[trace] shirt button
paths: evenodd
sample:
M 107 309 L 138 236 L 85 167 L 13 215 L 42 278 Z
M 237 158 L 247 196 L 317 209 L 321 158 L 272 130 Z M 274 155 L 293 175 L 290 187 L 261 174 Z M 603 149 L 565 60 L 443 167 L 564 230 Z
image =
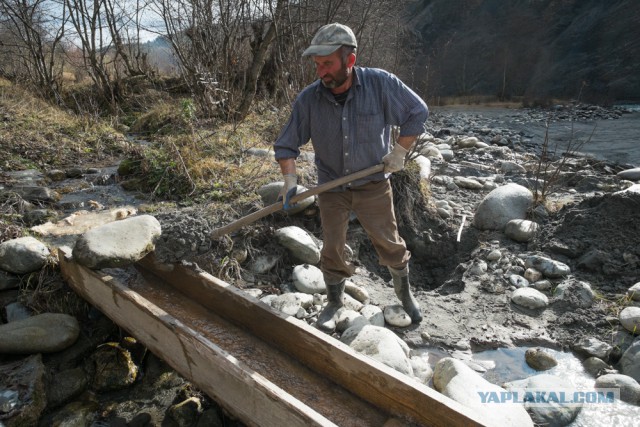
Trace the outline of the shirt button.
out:
M 343 116 L 343 120 L 346 120 L 348 118 L 344 117 Z
M 349 155 L 349 154 L 347 151 L 345 154 L 345 157 Z
M 345 139 L 347 139 L 349 137 L 345 135 L 344 138 Z

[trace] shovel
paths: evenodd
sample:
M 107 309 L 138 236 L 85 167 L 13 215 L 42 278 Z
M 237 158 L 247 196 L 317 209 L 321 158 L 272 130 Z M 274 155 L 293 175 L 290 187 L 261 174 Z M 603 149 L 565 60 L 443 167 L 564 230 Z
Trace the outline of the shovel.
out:
M 378 164 L 368 168 L 314 187 L 292 197 L 289 202 L 295 203 L 304 199 L 327 191 L 337 187 L 384 170 L 384 164 Z M 225 226 L 213 230 L 210 236 L 212 238 L 217 238 L 239 229 L 246 225 L 250 224 L 270 214 L 277 212 L 283 208 L 283 201 L 279 201 L 243 217 Z

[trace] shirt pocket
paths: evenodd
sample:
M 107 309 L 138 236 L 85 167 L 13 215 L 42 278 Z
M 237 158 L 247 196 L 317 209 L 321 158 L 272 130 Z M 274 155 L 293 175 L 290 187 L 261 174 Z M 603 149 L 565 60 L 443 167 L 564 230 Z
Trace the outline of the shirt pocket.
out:
M 382 109 L 369 106 L 369 108 L 365 108 L 359 109 L 356 113 L 356 132 L 357 142 L 362 144 L 379 142 L 381 140 L 385 126 L 384 113 Z

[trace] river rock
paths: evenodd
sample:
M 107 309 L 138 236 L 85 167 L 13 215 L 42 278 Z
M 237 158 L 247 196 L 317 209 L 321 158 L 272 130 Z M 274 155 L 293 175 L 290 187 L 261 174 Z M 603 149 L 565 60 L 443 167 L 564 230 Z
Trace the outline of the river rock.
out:
M 265 205 L 270 205 L 276 202 L 284 183 L 283 181 L 278 181 L 260 187 L 257 191 Z M 288 215 L 293 215 L 302 212 L 315 202 L 315 196 L 311 196 L 297 202 L 295 206 L 284 212 Z M 298 185 L 296 190 L 296 194 L 300 194 L 308 190 L 304 186 Z
M 619 362 L 620 368 L 622 373 L 631 377 L 640 382 L 640 338 L 636 338 L 633 342 L 624 352 Z
M 454 182 L 458 187 L 473 190 L 482 190 L 484 186 L 480 182 L 473 178 L 459 176 L 454 177 Z
M 128 387 L 134 383 L 138 374 L 138 368 L 132 359 L 130 351 L 122 347 L 117 343 L 106 343 L 98 347 L 91 357 L 91 361 L 95 369 L 92 382 L 92 388 L 99 392 L 103 392 L 123 389 Z
M 5 415 L 11 411 L 15 411 L 8 420 L 0 416 L 0 426 L 5 422 L 8 427 L 19 426 L 34 426 L 39 425 L 38 421 L 47 404 L 45 381 L 45 368 L 40 353 L 15 361 L 0 365 L 0 391 L 5 392 L 0 400 L 3 404 L 0 410 L 0 415 Z
M 628 289 L 627 294 L 629 298 L 635 301 L 640 301 L 640 282 L 638 282 Z
M 546 295 L 535 289 L 528 287 L 524 287 L 515 290 L 511 297 L 511 301 L 515 304 L 531 309 L 536 309 L 548 307 L 549 301 Z
M 596 338 L 592 337 L 582 337 L 574 344 L 573 349 L 577 352 L 590 357 L 596 357 L 603 360 L 607 360 L 613 348 L 610 344 L 601 341 Z
M 413 372 L 409 357 L 410 350 L 406 343 L 390 330 L 372 325 L 366 325 L 360 329 L 356 328 L 351 328 L 345 331 L 339 340 L 348 345 L 357 352 L 368 356 L 406 375 L 413 376 Z
M 292 280 L 294 285 L 298 291 L 312 295 L 315 293 L 326 293 L 326 287 L 322 273 L 320 269 L 314 266 L 307 264 L 303 264 L 295 266 L 292 273 Z
M 640 404 L 640 384 L 633 378 L 629 376 L 621 374 L 606 374 L 597 378 L 595 384 L 595 388 L 619 388 L 620 392 L 620 399 L 629 403 L 637 405 Z
M 619 315 L 619 319 L 621 324 L 625 329 L 634 334 L 640 334 L 640 307 L 629 306 L 624 308 Z
M 385 320 L 383 312 L 378 306 L 372 305 L 366 305 L 360 310 L 360 314 L 364 316 L 370 324 L 375 326 L 384 327 L 385 323 Z
M 502 230 L 508 222 L 514 219 L 525 219 L 528 209 L 533 205 L 533 195 L 530 190 L 520 185 L 511 183 L 497 188 L 489 193 L 481 202 L 477 208 L 474 218 L 474 225 L 481 230 Z
M 583 361 L 583 366 L 586 371 L 594 377 L 599 377 L 600 373 L 611 368 L 606 362 L 601 359 L 597 357 L 589 357 Z
M 86 232 L 77 240 L 73 249 L 73 258 L 78 263 L 92 269 L 111 268 L 121 267 L 135 263 L 154 250 L 155 244 L 161 234 L 161 226 L 158 220 L 150 214 L 132 217 L 95 227 Z
M 518 242 L 528 242 L 534 238 L 538 230 L 538 224 L 532 221 L 520 219 L 515 219 L 510 221 L 506 224 L 504 232 L 506 236 Z
M 24 186 L 22 187 L 14 187 L 14 191 L 20 195 L 24 200 L 31 202 L 36 202 L 53 203 L 57 202 L 61 198 L 60 194 L 50 188 L 38 186 Z
M 355 285 L 354 283 L 349 280 L 345 280 L 345 292 L 358 301 L 364 304 L 367 304 L 369 300 L 369 296 L 368 292 L 365 287 Z
M 543 278 L 542 273 L 537 270 L 533 268 L 527 268 L 524 274 L 524 278 L 528 280 L 531 284 L 537 282 Z
M 618 172 L 617 175 L 619 178 L 633 181 L 637 181 L 640 180 L 640 167 L 636 167 L 636 168 L 629 169 Z
M 533 421 L 537 425 L 552 427 L 561 427 L 569 425 L 577 416 L 583 407 L 561 402 L 554 402 L 550 404 L 542 405 L 524 403 Z M 547 374 L 540 374 L 523 380 L 515 381 L 505 384 L 506 388 L 511 391 L 517 391 L 519 396 L 524 396 L 528 389 L 532 392 L 541 391 L 558 395 L 560 392 L 565 391 L 570 387 L 570 382 L 563 378 Z
M 412 321 L 411 317 L 408 315 L 401 305 L 389 305 L 384 308 L 384 318 L 387 323 L 392 326 L 399 327 L 406 327 L 411 325 Z
M 70 315 L 54 313 L 43 313 L 26 319 L 0 325 L 0 353 L 18 354 L 50 353 L 66 349 L 76 341 L 80 332 L 80 328 L 77 319 Z
M 410 361 L 415 378 L 420 382 L 427 385 L 433 376 L 433 371 L 430 365 L 429 359 L 429 355 L 427 352 L 417 355 L 413 355 L 410 357 Z
M 437 362 L 434 369 L 433 380 L 434 388 L 441 393 L 476 412 L 488 426 L 534 426 L 531 417 L 527 413 L 523 405 L 515 404 L 502 404 L 497 402 L 493 404 L 483 403 L 482 396 L 499 396 L 505 393 L 505 389 L 487 381 L 463 362 L 450 357 L 446 357 Z
M 526 168 L 521 165 L 515 162 L 511 161 L 503 161 L 499 163 L 500 169 L 500 171 L 506 174 L 521 174 L 526 173 Z
M 295 226 L 289 226 L 278 229 L 275 233 L 275 236 L 279 243 L 287 249 L 294 258 L 304 263 L 315 265 L 320 261 L 320 250 L 310 235 L 302 228 Z
M 353 327 L 361 328 L 370 323 L 365 317 L 359 313 L 353 310 L 348 309 L 344 309 L 339 311 L 336 322 L 336 331 L 343 332 L 348 329 Z
M 270 305 L 275 309 L 284 313 L 285 314 L 301 318 L 306 314 L 305 310 L 313 305 L 313 296 L 305 293 L 295 292 L 290 292 L 279 295 L 271 300 Z
M 17 274 L 25 274 L 40 270 L 45 265 L 50 254 L 49 250 L 46 245 L 33 237 L 28 236 L 9 240 L 0 243 L 0 269 Z
M 569 266 L 561 262 L 542 256 L 536 255 L 526 257 L 525 262 L 525 268 L 534 268 L 542 273 L 545 277 L 552 278 L 559 278 L 568 275 L 571 271 Z
M 55 408 L 65 403 L 78 396 L 87 389 L 89 380 L 83 367 L 77 367 L 72 369 L 68 369 L 57 373 L 53 376 L 47 387 L 47 392 L 48 408 Z
M 526 350 L 525 355 L 525 360 L 528 365 L 534 369 L 538 371 L 543 371 L 548 370 L 554 367 L 558 364 L 557 360 L 548 352 L 541 348 L 531 348 Z
M 595 296 L 589 284 L 585 282 L 574 280 L 576 279 L 568 279 L 559 284 L 556 288 L 554 296 L 556 301 L 564 301 L 569 303 L 572 305 L 583 308 L 589 308 L 593 303 Z

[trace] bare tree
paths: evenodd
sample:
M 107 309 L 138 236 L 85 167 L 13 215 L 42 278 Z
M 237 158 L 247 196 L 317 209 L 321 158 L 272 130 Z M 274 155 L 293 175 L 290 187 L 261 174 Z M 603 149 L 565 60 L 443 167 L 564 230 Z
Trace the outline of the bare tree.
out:
M 64 0 L 70 13 L 70 21 L 75 31 L 74 38 L 78 43 L 83 52 L 83 64 L 102 97 L 106 102 L 111 111 L 116 111 L 119 95 L 117 86 L 111 78 L 109 71 L 113 69 L 113 58 L 109 56 L 113 41 L 110 36 L 108 27 L 103 14 L 104 0 Z
M 61 51 L 61 43 L 64 36 L 65 26 L 68 16 L 66 6 L 50 0 L 0 0 L 0 13 L 3 17 L 2 26 L 6 34 L 0 42 L 3 50 L 13 58 L 5 58 L 10 63 L 18 62 L 21 67 L 13 70 L 32 84 L 44 95 L 54 100 L 58 103 L 62 103 L 60 92 L 61 78 L 63 67 Z

